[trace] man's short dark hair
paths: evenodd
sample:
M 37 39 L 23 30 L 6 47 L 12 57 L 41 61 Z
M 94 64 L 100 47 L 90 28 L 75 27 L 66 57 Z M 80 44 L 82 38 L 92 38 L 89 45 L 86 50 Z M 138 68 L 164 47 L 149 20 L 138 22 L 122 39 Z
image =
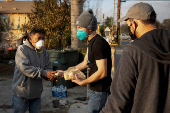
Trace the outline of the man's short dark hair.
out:
M 33 28 L 30 33 L 30 37 L 31 35 L 35 35 L 37 33 L 46 35 L 45 34 L 45 33 L 44 29 L 40 27 L 35 27 L 37 28 Z
M 28 37 L 27 36 L 23 36 L 22 39 L 23 40 L 24 39 L 28 39 Z

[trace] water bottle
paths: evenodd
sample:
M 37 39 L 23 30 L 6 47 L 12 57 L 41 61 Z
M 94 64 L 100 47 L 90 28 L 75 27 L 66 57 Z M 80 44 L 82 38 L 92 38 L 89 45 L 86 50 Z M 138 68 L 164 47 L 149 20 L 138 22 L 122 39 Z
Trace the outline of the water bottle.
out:
M 64 93 L 63 96 L 66 97 L 67 97 L 67 88 L 66 85 L 63 89 Z
M 60 85 L 61 90 L 65 87 L 62 85 Z
M 65 91 L 67 91 L 67 87 L 65 85 Z
M 57 86 L 56 91 L 59 91 L 59 88 Z
M 55 97 L 56 88 L 55 85 L 52 89 L 52 96 Z

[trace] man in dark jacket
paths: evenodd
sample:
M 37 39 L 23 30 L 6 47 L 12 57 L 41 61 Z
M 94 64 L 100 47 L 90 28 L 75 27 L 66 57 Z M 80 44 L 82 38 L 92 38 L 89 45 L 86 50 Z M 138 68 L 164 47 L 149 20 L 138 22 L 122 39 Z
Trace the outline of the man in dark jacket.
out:
M 114 77 L 111 86 L 110 91 L 111 89 L 111 94 L 108 98 L 104 108 L 102 109 L 100 113 L 169 113 L 170 109 L 170 70 L 170 34 L 165 30 L 161 29 L 157 29 L 155 26 L 156 14 L 152 6 L 146 3 L 137 3 L 130 7 L 125 17 L 122 18 L 118 21 L 120 22 L 125 20 L 127 25 L 129 26 L 131 31 L 133 35 L 132 38 L 135 39 L 132 43 L 125 46 L 123 53 Z

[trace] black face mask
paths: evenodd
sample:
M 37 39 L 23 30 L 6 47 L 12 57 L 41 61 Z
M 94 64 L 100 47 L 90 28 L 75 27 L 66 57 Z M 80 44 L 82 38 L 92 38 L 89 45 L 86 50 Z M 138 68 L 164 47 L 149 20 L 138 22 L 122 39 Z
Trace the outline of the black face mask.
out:
M 129 35 L 133 41 L 134 40 L 137 38 L 135 34 L 136 28 L 136 22 L 134 20 L 135 26 L 135 30 L 133 34 L 132 33 L 130 30 L 130 26 L 129 29 Z
M 134 40 L 137 38 L 135 34 L 135 30 L 133 35 L 131 31 L 130 30 L 129 35 L 133 41 Z

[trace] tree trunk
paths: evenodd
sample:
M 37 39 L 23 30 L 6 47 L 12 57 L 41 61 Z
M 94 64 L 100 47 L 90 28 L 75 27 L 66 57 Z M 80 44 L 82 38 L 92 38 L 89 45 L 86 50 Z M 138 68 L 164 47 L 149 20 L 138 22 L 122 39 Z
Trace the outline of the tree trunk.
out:
M 75 25 L 77 17 L 83 12 L 83 0 L 71 0 L 71 48 L 72 48 L 76 49 L 81 48 L 81 41 L 78 39 L 76 33 L 77 35 L 77 26 Z

